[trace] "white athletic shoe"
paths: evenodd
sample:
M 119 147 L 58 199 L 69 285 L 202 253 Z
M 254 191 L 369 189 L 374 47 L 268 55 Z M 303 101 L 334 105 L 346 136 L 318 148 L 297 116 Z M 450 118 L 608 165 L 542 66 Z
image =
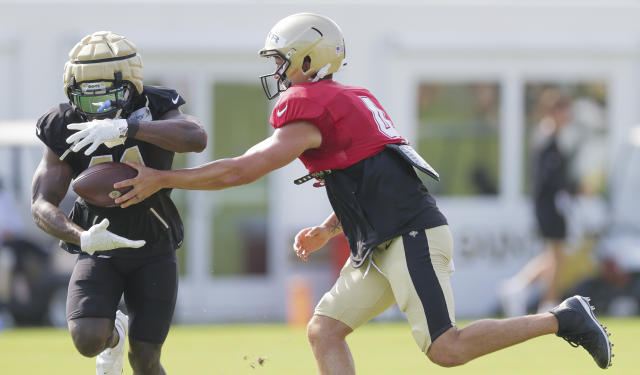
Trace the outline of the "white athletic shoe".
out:
M 124 352 L 125 350 L 126 335 L 128 328 L 128 316 L 118 310 L 116 313 L 115 327 L 119 335 L 119 341 L 115 347 L 106 349 L 97 356 L 96 361 L 96 375 L 121 375 L 123 371 Z
M 529 291 L 527 287 L 513 280 L 508 280 L 501 282 L 497 289 L 497 293 L 503 312 L 506 317 L 512 317 L 525 315 L 527 311 L 527 303 L 529 296 Z

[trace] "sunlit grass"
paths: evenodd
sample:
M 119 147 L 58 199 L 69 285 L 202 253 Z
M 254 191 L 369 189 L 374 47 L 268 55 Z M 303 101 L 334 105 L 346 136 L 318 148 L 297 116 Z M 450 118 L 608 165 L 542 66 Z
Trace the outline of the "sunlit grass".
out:
M 315 363 L 305 336 L 304 328 L 274 324 L 254 325 L 174 326 L 164 347 L 163 363 L 168 374 L 240 375 L 245 374 L 317 374 Z M 431 364 L 413 342 L 408 326 L 404 323 L 371 323 L 359 329 L 348 338 L 358 374 L 472 374 L 476 375 L 525 374 L 602 374 L 585 350 L 571 348 L 565 341 L 554 336 L 542 337 L 471 362 L 463 367 L 445 369 Z M 66 331 L 52 328 L 10 329 L 0 332 L 0 374 L 47 374 L 95 374 L 94 360 L 77 354 Z M 632 374 L 637 372 L 637 352 L 640 347 L 634 340 L 640 336 L 640 319 L 605 319 L 614 343 L 614 365 L 606 374 Z M 132 375 L 130 367 L 126 363 L 124 375 Z

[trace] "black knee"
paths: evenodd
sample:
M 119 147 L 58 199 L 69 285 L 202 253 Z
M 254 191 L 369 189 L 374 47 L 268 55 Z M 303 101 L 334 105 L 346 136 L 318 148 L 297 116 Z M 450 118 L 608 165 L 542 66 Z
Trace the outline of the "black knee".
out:
M 130 340 L 129 360 L 135 374 L 145 375 L 146 374 L 157 374 L 160 367 L 160 357 L 162 344 L 156 344 Z
M 109 319 L 95 318 L 82 318 L 69 321 L 69 328 L 74 345 L 80 354 L 87 357 L 94 357 L 100 353 L 106 348 L 113 331 L 113 324 Z

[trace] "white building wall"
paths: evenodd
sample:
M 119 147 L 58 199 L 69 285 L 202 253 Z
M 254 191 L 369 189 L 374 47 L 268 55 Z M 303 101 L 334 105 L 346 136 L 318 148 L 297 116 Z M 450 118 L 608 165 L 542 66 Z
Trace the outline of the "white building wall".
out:
M 211 83 L 232 80 L 256 82 L 262 66 L 256 57 L 267 31 L 279 19 L 293 13 L 307 11 L 325 14 L 341 25 L 345 36 L 348 64 L 336 77 L 340 82 L 368 87 L 380 100 L 402 134 L 413 140 L 416 133 L 416 86 L 419 79 L 450 81 L 493 78 L 501 84 L 501 195 L 495 198 L 442 198 L 438 200 L 451 223 L 458 249 L 468 255 L 457 260 L 453 280 L 459 316 L 475 316 L 491 313 L 496 301 L 493 291 L 499 279 L 513 273 L 536 249 L 529 235 L 531 212 L 526 198 L 519 192 L 523 125 L 522 90 L 526 79 L 570 80 L 595 79 L 607 81 L 609 92 L 608 120 L 613 151 L 624 139 L 629 126 L 638 122 L 640 43 L 640 7 L 624 2 L 593 1 L 556 6 L 551 1 L 537 6 L 532 1 L 487 3 L 434 1 L 306 1 L 251 1 L 99 2 L 0 2 L 0 120 L 33 119 L 64 98 L 61 88 L 62 69 L 68 51 L 79 38 L 101 28 L 118 32 L 135 41 L 143 57 L 147 77 L 164 77 L 170 82 L 186 82 L 186 96 L 192 112 L 210 126 Z M 206 234 L 209 211 L 194 208 L 211 206 L 216 193 L 189 192 L 191 226 L 187 228 L 190 273 L 182 278 L 177 316 L 182 321 L 277 320 L 284 319 L 287 281 L 295 274 L 306 274 L 313 282 L 315 300 L 332 285 L 332 273 L 325 266 L 303 265 L 289 261 L 290 241 L 297 229 L 320 222 L 331 212 L 323 192 L 309 186 L 295 187 L 290 180 L 305 173 L 297 161 L 270 176 L 269 276 L 254 278 L 211 279 L 207 270 L 210 240 Z M 37 159 L 26 161 L 20 184 L 27 189 Z M 211 146 L 204 153 L 188 156 L 193 166 L 211 159 Z M 0 168 L 8 168 L 6 148 L 0 148 Z M 22 207 L 28 210 L 28 191 L 23 191 Z M 511 256 L 499 257 L 491 252 L 510 252 Z M 500 242 L 506 234 L 507 243 Z

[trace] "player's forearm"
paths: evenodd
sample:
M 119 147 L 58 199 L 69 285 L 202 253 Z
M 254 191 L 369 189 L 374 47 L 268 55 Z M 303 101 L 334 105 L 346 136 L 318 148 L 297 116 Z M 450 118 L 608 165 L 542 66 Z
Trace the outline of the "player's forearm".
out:
M 298 123 L 277 129 L 272 136 L 251 147 L 246 153 L 238 157 L 216 160 L 198 167 L 174 171 L 154 172 L 153 182 L 150 184 L 155 188 L 174 188 L 194 190 L 218 190 L 250 183 L 260 178 L 270 172 L 286 165 L 297 158 L 306 150 L 318 147 L 322 141 L 320 133 L 314 125 L 305 123 Z
M 166 150 L 180 153 L 187 152 L 199 152 L 203 151 L 207 143 L 207 136 L 205 131 L 196 122 L 186 119 L 166 119 L 168 120 L 146 121 L 140 121 L 138 130 L 134 138 L 149 143 L 153 144 Z
M 63 241 L 80 245 L 80 235 L 83 231 L 83 229 L 71 221 L 59 208 L 43 199 L 38 199 L 32 205 L 32 214 L 35 224 L 45 232 Z
M 254 175 L 247 169 L 242 167 L 242 163 L 236 159 L 220 159 L 203 165 L 198 167 L 171 171 L 160 171 L 159 179 L 161 187 L 191 190 L 220 190 L 231 187 L 243 185 L 252 182 L 261 176 Z
M 343 229 L 341 224 L 335 213 L 333 213 L 319 226 L 326 229 L 331 237 L 333 237 L 343 232 Z

